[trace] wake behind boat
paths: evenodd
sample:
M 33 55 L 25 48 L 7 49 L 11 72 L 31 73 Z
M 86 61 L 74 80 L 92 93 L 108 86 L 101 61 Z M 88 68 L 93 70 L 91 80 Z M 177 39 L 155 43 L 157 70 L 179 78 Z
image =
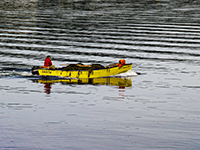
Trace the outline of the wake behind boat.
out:
M 51 69 L 45 68 L 38 66 L 34 66 L 32 69 L 32 73 L 33 75 L 48 76 L 56 76 L 74 78 L 82 78 L 80 79 L 87 78 L 92 78 L 107 77 L 116 75 L 122 73 L 124 73 L 132 69 L 132 63 L 128 64 L 125 63 L 125 60 L 120 60 L 119 63 L 115 64 L 111 64 L 107 66 L 104 66 L 100 64 L 85 65 L 81 64 L 70 64 L 64 67 L 59 68 L 55 68 Z

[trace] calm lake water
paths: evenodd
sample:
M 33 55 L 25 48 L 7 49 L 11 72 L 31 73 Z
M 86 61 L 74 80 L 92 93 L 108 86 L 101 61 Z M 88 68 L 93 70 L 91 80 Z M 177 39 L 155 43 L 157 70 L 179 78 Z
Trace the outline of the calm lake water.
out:
M 200 38 L 200 2 L 196 0 L 127 0 L 123 1 L 89 0 L 22 0 L 18 1 L 10 0 L 1 0 L 0 5 L 0 135 L 0 149 L 19 150 L 38 149 L 51 150 L 58 149 L 81 150 L 123 150 L 162 149 L 193 150 L 200 149 Z M 118 62 L 122 57 L 128 64 L 133 62 L 134 66 L 131 73 L 137 72 L 141 75 L 127 78 L 128 73 L 122 78 L 106 78 L 103 82 L 95 81 L 84 83 L 70 82 L 59 78 L 49 79 L 31 75 L 30 70 L 33 65 L 43 65 L 46 55 L 51 55 L 53 63 L 57 66 L 67 63 L 82 63 L 86 64 L 99 63 L 106 65 Z

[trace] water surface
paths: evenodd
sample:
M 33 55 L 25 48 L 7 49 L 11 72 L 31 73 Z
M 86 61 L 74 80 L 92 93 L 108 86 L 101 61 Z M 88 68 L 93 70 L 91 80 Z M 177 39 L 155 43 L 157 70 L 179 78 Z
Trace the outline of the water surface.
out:
M 199 97 L 200 88 L 199 84 L 200 64 L 200 29 L 199 22 L 200 10 L 198 1 L 175 0 L 159 0 L 151 1 L 147 0 L 105 1 L 69 1 L 55 0 L 51 1 L 43 0 L 23 0 L 19 1 L 0 1 L 0 117 L 0 149 L 71 149 L 75 150 L 104 149 L 199 149 L 200 121 L 199 113 L 200 107 Z M 112 84 L 108 78 L 103 84 L 91 82 L 85 83 L 63 82 L 63 79 L 54 78 L 47 83 L 47 79 L 31 75 L 30 70 L 33 65 L 42 65 L 46 55 L 51 55 L 53 63 L 57 66 L 67 63 L 82 63 L 86 64 L 99 63 L 105 65 L 118 62 L 122 57 L 128 63 L 134 63 L 133 71 L 141 74 L 130 78 L 125 78 L 127 74 Z

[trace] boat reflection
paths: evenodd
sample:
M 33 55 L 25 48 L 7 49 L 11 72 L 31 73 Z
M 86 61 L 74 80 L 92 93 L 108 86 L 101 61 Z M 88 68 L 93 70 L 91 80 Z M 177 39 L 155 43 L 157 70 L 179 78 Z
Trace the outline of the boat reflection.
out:
M 46 94 L 50 94 L 51 92 L 51 84 L 53 83 L 44 83 L 44 91 Z
M 38 79 L 34 79 L 33 82 L 41 83 L 45 85 L 44 86 L 45 93 L 50 94 L 51 92 L 51 90 L 52 84 L 57 83 L 61 83 L 63 85 L 76 84 L 80 84 L 80 85 L 84 84 L 99 85 L 117 86 L 120 88 L 118 89 L 124 89 L 126 87 L 132 87 L 132 82 L 131 78 L 124 78 L 110 77 L 108 78 L 101 78 L 85 79 L 56 79 L 46 78 Z

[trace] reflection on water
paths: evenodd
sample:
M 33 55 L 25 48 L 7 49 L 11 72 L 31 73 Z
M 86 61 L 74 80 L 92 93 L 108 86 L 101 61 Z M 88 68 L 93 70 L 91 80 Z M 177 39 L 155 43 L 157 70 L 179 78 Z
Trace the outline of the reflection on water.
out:
M 86 84 L 95 85 L 103 85 L 114 86 L 118 86 L 120 90 L 120 91 L 124 91 L 122 90 L 126 88 L 124 87 L 132 87 L 132 82 L 131 78 L 123 78 L 115 77 L 101 78 L 83 79 L 57 79 L 59 78 L 54 79 L 49 77 L 42 77 L 42 79 L 30 79 L 34 82 L 40 83 L 44 84 L 44 89 L 45 93 L 49 94 L 51 93 L 51 89 L 54 83 L 59 83 L 63 85 L 68 85 L 73 84 L 82 85 Z
M 48 94 L 52 93 L 51 92 L 51 87 L 52 83 L 44 83 L 44 92 Z
M 119 98 L 120 100 L 124 100 L 126 98 L 124 97 L 125 95 L 124 96 L 125 91 L 125 87 L 123 86 L 119 86 Z

